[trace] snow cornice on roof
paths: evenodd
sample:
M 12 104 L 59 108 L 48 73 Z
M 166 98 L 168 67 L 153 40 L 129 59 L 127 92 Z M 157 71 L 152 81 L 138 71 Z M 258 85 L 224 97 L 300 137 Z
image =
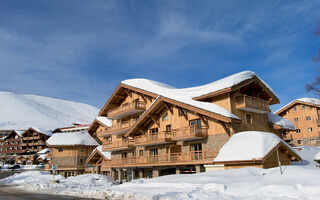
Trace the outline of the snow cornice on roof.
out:
M 318 107 L 320 107 L 320 99 L 314 98 L 301 98 L 294 100 L 282 107 L 276 111 L 275 110 L 275 114 L 279 114 L 283 112 L 293 106 L 297 104 L 301 104 L 313 106 Z
M 81 132 L 61 133 L 56 133 L 51 136 L 46 142 L 48 146 L 97 146 L 100 144 L 86 131 L 81 131 Z

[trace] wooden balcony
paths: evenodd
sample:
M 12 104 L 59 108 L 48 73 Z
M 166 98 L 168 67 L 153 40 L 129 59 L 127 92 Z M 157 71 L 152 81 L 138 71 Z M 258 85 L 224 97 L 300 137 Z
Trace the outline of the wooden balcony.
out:
M 109 110 L 108 114 L 107 112 L 107 117 L 110 119 L 119 119 L 125 116 L 127 116 L 143 112 L 146 110 L 146 106 L 145 102 L 139 101 L 132 101 L 134 102 L 124 104 L 119 107 Z
M 134 141 L 130 140 L 124 140 L 122 141 L 117 141 L 109 143 L 103 144 L 102 149 L 104 151 L 116 151 L 132 149 L 134 148 Z
M 266 101 L 258 98 L 252 97 L 245 95 L 241 96 L 236 99 L 236 108 L 240 110 L 243 110 L 251 112 L 260 113 L 267 113 L 271 111 L 269 107 L 269 103 Z
M 114 124 L 110 127 L 107 128 L 105 132 L 102 132 L 102 136 L 104 137 L 112 135 L 118 135 L 126 133 L 130 128 L 132 126 L 136 123 L 136 120 L 127 120 L 129 121 L 122 122 L 115 124 Z
M 171 139 L 172 133 L 170 132 L 158 132 L 160 133 L 156 133 L 145 135 L 146 136 L 135 137 L 135 146 L 150 146 L 155 145 L 166 144 L 172 142 Z
M 207 132 L 207 128 L 203 126 L 188 126 L 188 127 L 177 129 L 173 129 L 172 132 L 172 140 L 177 141 L 183 141 L 199 139 L 207 138 L 208 136 Z
M 151 166 L 155 166 L 176 165 L 182 165 L 203 164 L 208 164 L 212 163 L 214 158 L 217 156 L 218 152 L 188 152 L 190 153 L 170 154 L 160 155 L 154 156 L 150 156 L 136 157 L 121 159 L 113 159 L 109 162 L 111 162 L 111 166 L 116 167 L 132 167 Z

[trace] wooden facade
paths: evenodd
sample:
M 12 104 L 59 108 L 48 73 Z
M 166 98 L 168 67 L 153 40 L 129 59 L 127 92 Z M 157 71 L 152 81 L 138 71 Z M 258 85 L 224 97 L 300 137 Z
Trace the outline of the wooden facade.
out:
M 60 174 L 65 177 L 74 176 L 82 174 L 85 172 L 85 162 L 90 154 L 94 150 L 95 146 L 76 145 L 72 146 L 73 145 L 67 146 L 52 146 L 48 145 L 51 151 L 48 156 L 51 160 L 51 164 L 46 166 L 46 170 L 51 172 L 52 173 L 51 169 L 52 165 L 58 165 L 58 167 L 56 171 L 57 174 Z
M 102 152 L 102 147 L 100 146 L 98 146 L 90 155 L 87 159 L 85 163 L 86 165 L 85 173 L 90 173 L 107 175 L 111 175 L 111 160 L 110 155 L 108 156 L 106 155 L 111 153 L 109 152 Z
M 318 104 L 308 102 L 300 100 L 295 100 L 289 104 L 279 110 L 274 114 L 276 114 L 289 120 L 294 123 L 296 129 L 295 131 L 291 131 L 283 138 L 291 144 L 295 146 L 309 145 L 312 146 L 320 146 L 320 129 L 319 131 L 320 123 L 320 105 Z
M 247 80 L 228 88 L 192 98 L 196 101 L 200 101 L 215 104 L 227 110 L 239 118 L 227 117 L 192 105 L 185 102 L 166 97 L 143 89 L 122 83 L 117 87 L 98 115 L 112 119 L 112 127 L 106 128 L 102 126 L 100 134 L 103 139 L 103 151 L 111 151 L 112 155 L 111 166 L 113 179 L 130 179 L 138 177 L 145 178 L 177 173 L 194 172 L 201 172 L 205 170 L 204 165 L 213 164 L 213 160 L 223 145 L 231 135 L 241 131 L 253 130 L 271 132 L 281 136 L 282 130 L 269 123 L 267 114 L 270 110 L 269 105 L 279 103 L 278 99 L 260 79 L 255 76 Z

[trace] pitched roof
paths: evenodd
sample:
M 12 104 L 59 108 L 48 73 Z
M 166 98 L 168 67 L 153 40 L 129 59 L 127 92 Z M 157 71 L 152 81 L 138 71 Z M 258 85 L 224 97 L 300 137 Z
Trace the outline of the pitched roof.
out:
M 274 148 L 280 144 L 285 146 L 289 150 L 292 155 L 301 160 L 300 156 L 296 153 L 294 149 L 279 137 L 273 133 L 256 131 L 246 131 L 244 132 L 236 133 L 226 142 L 219 152 L 218 156 L 214 160 L 214 162 L 221 162 L 240 161 L 259 160 L 263 160 Z
M 199 97 L 204 95 L 222 90 L 236 85 L 247 80 L 257 77 L 270 91 L 275 97 L 276 95 L 272 88 L 261 79 L 252 71 L 244 71 L 221 79 L 205 85 L 194 87 L 178 89 L 172 86 L 159 82 L 151 80 L 145 79 L 130 79 L 122 81 L 121 83 L 147 91 L 160 95 L 165 96 L 180 95 L 185 97 L 194 98 Z
M 301 98 L 294 100 L 282 107 L 276 111 L 275 110 L 275 114 L 279 114 L 286 110 L 287 109 L 288 109 L 296 104 L 300 103 L 301 104 L 309 105 L 313 106 L 320 107 L 320 99 L 312 98 Z
M 91 125 L 90 126 L 88 130 L 89 133 L 92 134 L 97 130 L 100 125 L 107 127 L 110 127 L 112 124 L 112 120 L 108 119 L 109 118 L 102 116 L 100 116 L 96 118 L 95 119 Z
M 86 131 L 81 131 L 81 132 L 61 133 L 56 133 L 51 136 L 46 142 L 49 146 L 72 146 L 76 145 L 93 146 L 97 146 L 100 144 Z
M 28 131 L 31 130 L 33 130 L 39 133 L 46 134 L 44 135 L 51 136 L 52 134 L 53 133 L 49 130 L 40 129 L 36 127 L 31 127 L 25 131 L 24 132 L 23 134 Z
M 268 121 L 271 123 L 281 127 L 281 128 L 289 130 L 295 130 L 295 127 L 293 123 L 287 119 L 284 118 L 278 115 L 272 113 L 268 113 Z
M 245 83 L 248 84 L 255 81 L 262 87 L 265 88 L 265 92 L 272 98 L 272 103 L 279 103 L 279 100 L 270 86 L 257 76 L 254 72 L 250 71 L 245 71 L 224 78 L 208 84 L 201 86 L 186 88 L 178 89 L 172 86 L 159 82 L 151 80 L 145 79 L 130 79 L 122 81 L 112 95 L 108 100 L 100 111 L 99 116 L 105 115 L 105 111 L 111 102 L 114 96 L 123 88 L 131 89 L 132 90 L 136 90 L 137 92 L 146 94 L 155 98 L 158 96 L 162 96 L 191 105 L 192 104 L 197 104 L 197 100 L 202 100 L 200 99 L 211 97 L 218 94 L 231 91 L 238 87 L 235 87 Z M 232 116 L 231 112 L 227 114 L 224 112 L 220 113 L 216 113 L 228 117 Z M 201 107 L 208 107 L 204 104 L 214 104 L 212 103 L 206 103 L 201 105 Z M 211 111 L 220 112 L 216 109 L 212 109 Z

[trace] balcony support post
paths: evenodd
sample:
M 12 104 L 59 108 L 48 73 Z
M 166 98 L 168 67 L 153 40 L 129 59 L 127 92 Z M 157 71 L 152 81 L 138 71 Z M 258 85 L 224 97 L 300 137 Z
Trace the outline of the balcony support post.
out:
M 159 177 L 159 170 L 155 169 L 153 169 L 152 172 L 152 176 L 153 178 L 158 177 Z
M 196 165 L 195 167 L 196 169 L 196 173 L 200 173 L 201 171 L 201 166 L 200 165 Z
M 140 170 L 139 173 L 139 178 L 143 178 L 143 170 Z
M 119 169 L 119 182 L 122 183 L 123 177 L 123 169 Z
M 230 131 L 227 127 L 225 123 L 221 121 L 218 121 L 224 129 L 230 138 L 231 134 L 230 136 Z

